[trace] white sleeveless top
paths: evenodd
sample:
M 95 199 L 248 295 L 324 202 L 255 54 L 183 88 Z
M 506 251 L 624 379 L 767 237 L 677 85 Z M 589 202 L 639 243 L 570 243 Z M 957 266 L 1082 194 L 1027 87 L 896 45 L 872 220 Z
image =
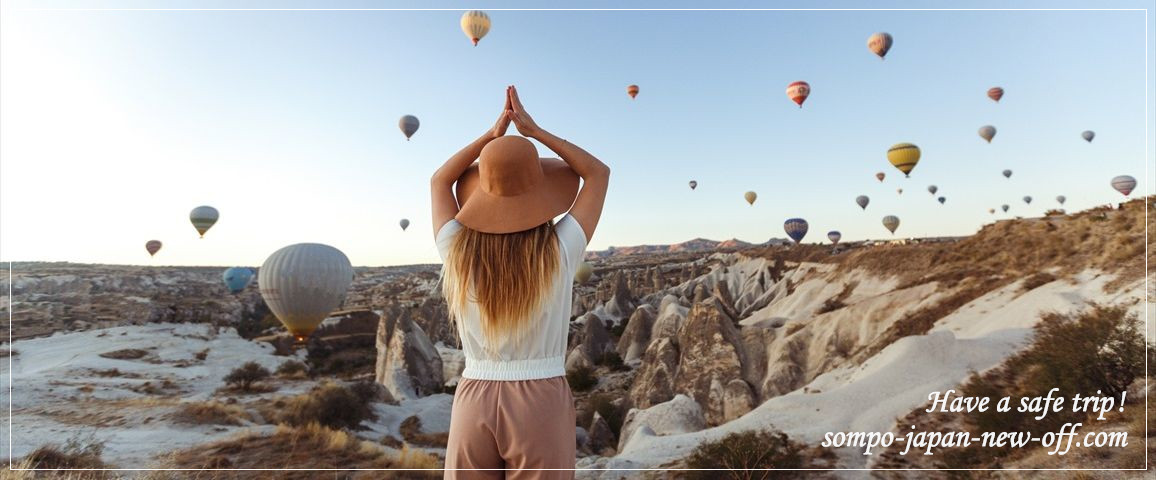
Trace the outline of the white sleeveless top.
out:
M 582 259 L 586 246 L 586 238 L 583 229 L 571 215 L 567 214 L 555 225 L 561 259 L 553 287 L 548 292 L 543 309 L 531 323 L 527 336 L 516 346 L 511 338 L 503 338 L 493 352 L 483 349 L 485 342 L 481 327 L 481 315 L 474 302 L 468 303 L 458 328 L 466 364 L 461 378 L 510 381 L 548 378 L 565 375 L 564 367 L 569 323 L 571 313 L 573 276 Z M 444 263 L 455 234 L 463 227 L 455 220 L 449 220 L 436 235 L 437 248 Z

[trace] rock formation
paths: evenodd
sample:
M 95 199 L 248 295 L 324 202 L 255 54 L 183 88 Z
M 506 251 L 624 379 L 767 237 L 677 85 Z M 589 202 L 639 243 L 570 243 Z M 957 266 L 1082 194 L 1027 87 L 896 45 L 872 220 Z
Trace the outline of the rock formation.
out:
M 382 314 L 377 333 L 376 347 L 378 353 L 375 371 L 375 380 L 389 391 L 393 398 L 400 400 L 411 399 L 441 392 L 444 386 L 442 356 L 420 326 L 413 322 L 409 308 L 390 308 Z

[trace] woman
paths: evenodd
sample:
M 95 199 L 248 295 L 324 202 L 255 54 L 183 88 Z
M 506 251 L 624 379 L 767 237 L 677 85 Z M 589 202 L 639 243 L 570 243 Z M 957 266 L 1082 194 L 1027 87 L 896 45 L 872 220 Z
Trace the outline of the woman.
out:
M 572 395 L 565 377 L 564 362 L 572 298 L 572 278 L 599 220 L 608 186 L 609 168 L 586 151 L 541 129 L 524 110 L 515 88 L 509 86 L 503 113 L 490 130 L 449 159 L 431 178 L 432 214 L 436 243 L 443 260 L 442 283 L 449 311 L 461 338 L 466 364 L 455 393 L 445 463 L 445 478 L 532 478 L 573 479 L 575 455 L 575 415 Z M 504 135 L 511 121 L 523 136 L 536 139 L 563 159 L 538 158 L 534 145 L 527 138 Z M 551 219 L 566 213 L 556 225 Z

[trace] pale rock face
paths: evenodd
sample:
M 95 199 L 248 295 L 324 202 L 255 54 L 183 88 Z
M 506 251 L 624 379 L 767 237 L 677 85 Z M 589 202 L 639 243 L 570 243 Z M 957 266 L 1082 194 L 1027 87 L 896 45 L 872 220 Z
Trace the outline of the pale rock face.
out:
M 604 306 L 605 313 L 615 319 L 621 319 L 626 318 L 633 312 L 634 306 L 634 301 L 624 275 L 618 274 L 616 277 L 615 284 L 612 296 L 606 302 Z
M 636 364 L 640 362 L 651 340 L 651 334 L 656 315 L 656 309 L 650 305 L 642 305 L 632 314 L 622 335 L 618 342 L 616 350 L 626 364 Z
M 744 357 L 741 337 L 731 318 L 726 315 L 716 299 L 693 306 L 678 335 L 680 353 L 673 391 L 686 393 L 703 406 L 708 424 L 716 425 L 726 422 L 726 417 L 721 386 L 735 379 L 741 380 Z M 719 388 L 712 389 L 712 382 L 719 382 Z M 712 390 L 716 398 L 712 401 Z
M 604 353 L 614 350 L 614 346 L 611 342 L 611 337 L 605 326 L 604 322 L 598 317 L 591 314 L 587 314 L 581 340 L 582 349 L 588 360 L 593 362 L 600 358 Z
M 414 399 L 442 391 L 444 370 L 441 355 L 422 329 L 411 319 L 409 309 L 405 308 L 388 309 L 382 315 L 377 334 L 376 345 L 378 355 L 375 371 L 375 380 L 389 391 L 393 398 L 400 400 Z
M 652 340 L 659 338 L 674 338 L 676 343 L 678 332 L 681 328 L 689 310 L 688 308 L 681 305 L 676 297 L 668 295 L 660 302 L 659 312 L 652 328 L 651 335 Z
M 731 379 L 723 388 L 722 405 L 723 423 L 736 419 L 749 412 L 757 406 L 756 398 L 749 384 L 745 381 L 741 379 Z
M 565 359 L 565 370 L 569 372 L 581 368 L 592 368 L 593 366 L 592 362 L 586 357 L 583 347 L 579 344 L 576 348 L 572 349 Z
M 646 409 L 631 408 L 624 419 L 617 450 L 621 452 L 636 429 L 643 428 L 649 428 L 652 435 L 671 435 L 698 431 L 706 428 L 706 422 L 701 407 L 691 398 L 683 394 L 679 394 L 669 401 L 658 404 Z
M 463 350 L 446 347 L 439 342 L 436 346 L 442 362 L 443 370 L 444 386 L 453 386 L 457 384 L 465 367 L 465 358 Z
M 653 340 L 647 349 L 630 391 L 630 397 L 632 404 L 639 408 L 645 409 L 668 400 L 674 395 L 673 383 L 678 369 L 679 355 L 678 347 L 671 337 L 664 337 Z

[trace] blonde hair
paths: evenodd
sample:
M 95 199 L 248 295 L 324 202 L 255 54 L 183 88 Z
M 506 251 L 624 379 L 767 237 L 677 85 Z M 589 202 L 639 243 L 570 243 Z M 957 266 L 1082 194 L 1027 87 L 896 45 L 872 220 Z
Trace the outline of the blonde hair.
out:
M 469 303 L 474 301 L 481 315 L 482 330 L 487 350 L 497 350 L 497 340 L 503 336 L 510 336 L 517 343 L 529 329 L 531 321 L 542 308 L 559 272 L 559 246 L 553 222 L 549 221 L 531 229 L 507 234 L 495 234 L 483 233 L 463 226 L 452 241 L 442 272 L 442 289 L 447 302 L 450 317 L 456 323 L 461 322 Z

